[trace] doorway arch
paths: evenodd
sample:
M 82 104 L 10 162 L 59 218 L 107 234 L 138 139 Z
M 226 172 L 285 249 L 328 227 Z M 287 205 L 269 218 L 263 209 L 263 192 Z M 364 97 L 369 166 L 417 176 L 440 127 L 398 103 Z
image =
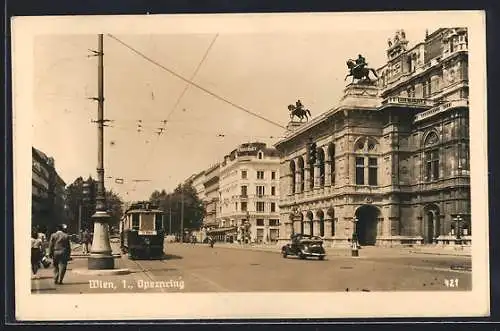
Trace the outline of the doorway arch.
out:
M 434 243 L 436 239 L 440 234 L 440 214 L 439 209 L 436 205 L 432 204 L 425 207 L 424 209 L 423 236 L 424 244 L 430 244 Z
M 368 246 L 376 244 L 377 234 L 377 230 L 378 220 L 380 213 L 379 209 L 377 207 L 370 205 L 363 205 L 356 210 L 355 216 L 357 219 L 356 229 L 355 229 L 359 244 L 363 246 Z
M 324 214 L 323 210 L 321 210 L 321 209 L 316 212 L 317 219 L 319 220 L 319 235 L 320 237 L 324 237 L 325 235 L 325 226 L 324 221 L 325 223 Z

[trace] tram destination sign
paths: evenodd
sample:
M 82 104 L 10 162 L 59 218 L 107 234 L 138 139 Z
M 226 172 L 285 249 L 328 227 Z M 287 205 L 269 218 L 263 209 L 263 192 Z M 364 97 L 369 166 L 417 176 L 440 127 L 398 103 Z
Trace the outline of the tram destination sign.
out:
M 140 235 L 157 235 L 157 231 L 155 230 L 141 230 L 137 233 Z

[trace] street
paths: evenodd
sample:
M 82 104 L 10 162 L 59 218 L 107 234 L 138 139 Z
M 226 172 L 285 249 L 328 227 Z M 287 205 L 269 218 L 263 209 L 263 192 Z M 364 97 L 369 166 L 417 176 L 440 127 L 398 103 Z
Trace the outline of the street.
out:
M 52 278 L 52 268 L 39 270 L 40 279 L 32 279 L 32 293 L 107 293 L 130 292 L 241 292 L 274 291 L 278 292 L 293 291 L 395 291 L 422 290 L 455 291 L 471 290 L 471 258 L 467 256 L 455 256 L 415 254 L 387 249 L 369 248 L 361 251 L 360 257 L 350 257 L 347 250 L 340 250 L 329 253 L 323 262 L 315 259 L 301 260 L 293 257 L 283 258 L 277 249 L 259 250 L 236 248 L 235 245 L 220 244 L 212 248 L 203 244 L 166 244 L 166 257 L 162 260 L 129 260 L 126 256 L 116 259 L 116 268 L 128 268 L 131 272 L 126 275 L 94 276 L 80 274 L 75 271 L 87 269 L 87 260 L 83 257 L 76 257 L 69 263 L 64 285 L 54 286 Z

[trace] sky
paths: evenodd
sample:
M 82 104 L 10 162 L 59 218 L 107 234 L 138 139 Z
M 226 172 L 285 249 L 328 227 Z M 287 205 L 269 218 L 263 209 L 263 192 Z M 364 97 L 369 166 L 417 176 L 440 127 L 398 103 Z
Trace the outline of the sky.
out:
M 114 191 L 127 201 L 147 199 L 155 189 L 170 191 L 185 179 L 217 162 L 241 143 L 257 141 L 273 144 L 284 134 L 284 129 L 253 116 L 198 89 L 134 53 L 112 38 L 104 34 L 104 116 L 111 121 L 104 134 L 104 156 L 106 188 Z M 387 40 L 397 29 L 404 28 L 411 47 L 424 39 L 426 26 L 417 27 L 407 28 L 402 26 L 381 30 L 340 30 L 336 32 L 306 32 L 178 34 L 119 34 L 113 35 L 163 66 L 228 100 L 283 126 L 289 122 L 288 106 L 299 98 L 315 117 L 336 106 L 348 81 L 343 81 L 347 71 L 345 61 L 362 53 L 371 68 L 381 67 L 386 61 Z M 66 183 L 70 184 L 78 177 L 96 177 L 97 155 L 97 125 L 91 121 L 97 119 L 97 103 L 87 98 L 97 96 L 97 58 L 90 56 L 90 49 L 97 49 L 97 34 L 73 34 L 69 35 L 37 35 L 34 41 L 34 91 L 33 146 L 55 159 L 56 170 Z M 155 134 L 166 119 L 165 131 L 161 135 Z M 143 132 L 137 132 L 138 120 L 142 120 Z M 115 178 L 123 178 L 123 184 L 116 183 Z M 134 180 L 149 180 L 143 183 Z

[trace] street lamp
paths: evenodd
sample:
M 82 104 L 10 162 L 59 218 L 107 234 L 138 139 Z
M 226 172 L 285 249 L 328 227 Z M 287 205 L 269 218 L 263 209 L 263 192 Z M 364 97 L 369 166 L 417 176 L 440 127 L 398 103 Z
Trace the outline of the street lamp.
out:
M 455 219 L 456 223 L 456 244 L 460 244 L 461 240 L 461 231 L 460 226 L 462 219 L 463 218 L 459 215 L 457 215 Z
M 104 107 L 103 50 L 103 34 L 98 34 L 98 50 L 96 53 L 98 56 L 98 95 L 97 99 L 98 103 L 98 120 L 96 121 L 98 125 L 98 153 L 97 176 L 98 174 L 96 201 L 96 209 L 95 214 L 91 217 L 94 221 L 94 235 L 90 255 L 88 259 L 88 269 L 95 270 L 110 269 L 114 269 L 114 260 L 109 239 L 109 224 L 110 216 L 107 211 L 104 182 L 104 159 L 103 161 L 104 147 L 103 137 L 104 129 Z
M 357 217 L 356 216 L 353 220 L 353 230 L 352 237 L 351 250 L 352 256 L 359 256 L 358 246 L 357 227 L 358 221 L 359 221 Z

